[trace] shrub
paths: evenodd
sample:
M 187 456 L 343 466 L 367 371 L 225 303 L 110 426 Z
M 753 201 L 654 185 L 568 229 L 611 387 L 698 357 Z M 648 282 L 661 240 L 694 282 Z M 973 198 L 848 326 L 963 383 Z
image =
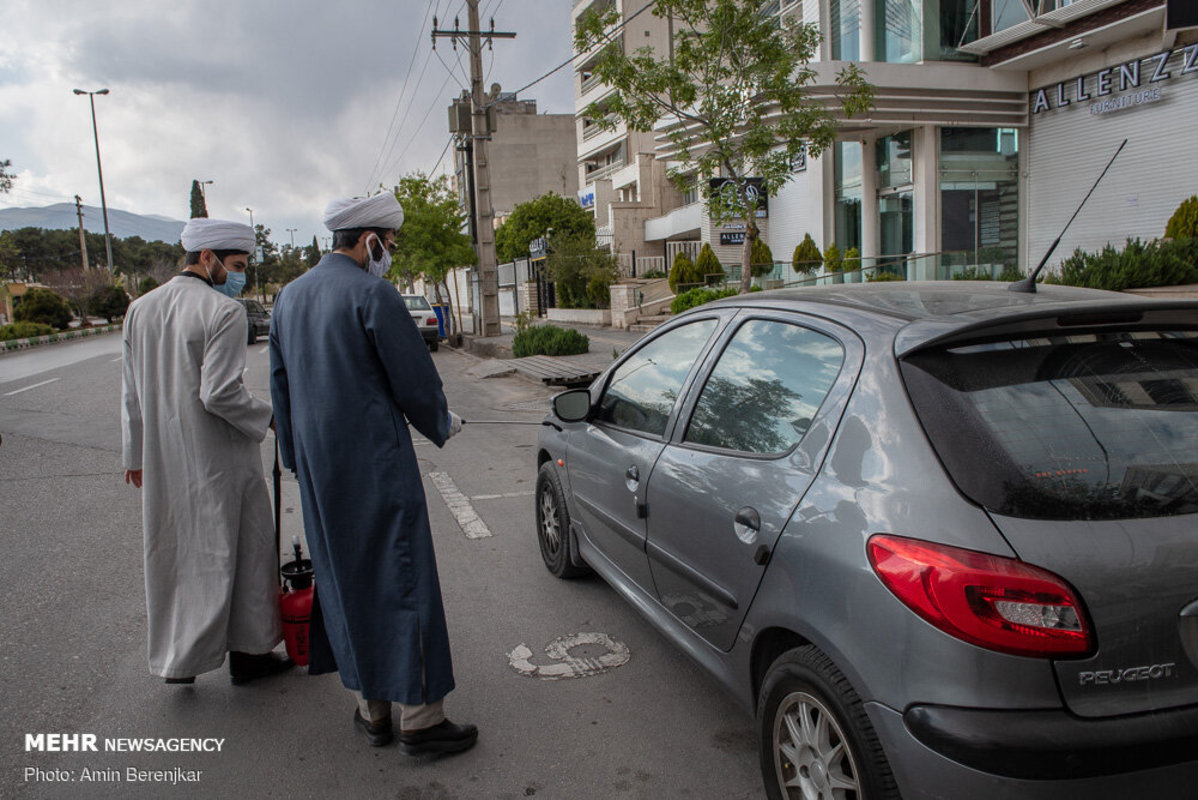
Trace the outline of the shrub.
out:
M 866 278 L 866 282 L 880 282 L 901 281 L 905 281 L 905 278 L 897 274 L 890 272 L 876 270 Z
M 733 288 L 719 289 L 714 289 L 703 287 L 696 287 L 676 296 L 671 303 L 670 309 L 672 314 L 677 314 L 687 310 L 721 298 L 733 296 L 739 294 L 738 290 Z
M 0 326 L 0 341 L 8 341 L 12 340 L 38 337 L 55 333 L 55 329 L 48 325 L 32 322 L 18 322 Z
M 953 275 L 952 280 L 1002 281 L 1011 282 L 1024 278 L 1023 274 L 1014 265 L 1006 265 L 997 276 L 992 276 L 989 270 L 985 270 L 975 267 L 969 267 Z
M 649 270 L 641 275 L 640 277 L 646 279 L 655 279 L 668 278 L 667 273 L 661 270 Z
M 572 329 L 561 328 L 553 325 L 541 325 L 531 327 L 517 333 L 513 340 L 512 349 L 514 357 L 519 358 L 535 355 L 571 355 L 589 352 L 589 339 L 586 335 Z
M 771 273 L 773 269 L 773 254 L 768 245 L 760 238 L 753 239 L 750 255 L 750 268 L 752 277 L 763 277 Z
M 855 247 L 851 247 L 845 251 L 841 269 L 844 271 L 855 271 L 861 268 L 860 251 Z
M 702 283 L 701 277 L 698 281 L 694 277 L 697 273 L 696 266 L 685 252 L 680 251 L 676 254 L 668 276 L 668 284 L 672 292 L 677 290 L 678 284 Z
M 1061 263 L 1060 274 L 1047 277 L 1046 282 L 1118 291 L 1126 289 L 1177 285 L 1198 282 L 1198 238 L 1183 238 L 1145 243 L 1129 238 L 1123 250 L 1117 250 L 1109 244 L 1099 253 L 1089 254 L 1079 249 Z
M 843 271 L 843 260 L 839 248 L 833 243 L 825 247 L 824 258 L 824 263 L 826 268 L 829 273 L 837 273 Z
M 124 315 L 130 302 L 128 297 L 124 290 L 116 286 L 109 286 L 98 289 L 87 301 L 87 309 L 89 313 L 103 318 L 110 322 L 114 319 Z
M 51 326 L 57 329 L 67 329 L 71 318 L 71 311 L 68 302 L 57 294 L 47 289 L 31 288 L 20 298 L 20 302 L 14 310 L 14 321 L 19 322 L 33 322 Z
M 159 284 L 152 276 L 147 276 L 141 280 L 138 285 L 138 290 L 139 296 L 153 290 L 159 286 Z
M 709 244 L 705 243 L 701 249 L 696 262 L 696 270 L 697 280 L 692 281 L 696 283 L 705 283 L 707 275 L 724 275 L 724 270 L 722 265 Z
M 792 267 L 797 274 L 809 275 L 817 271 L 823 262 L 823 257 L 809 232 L 800 244 L 796 246 L 792 258 Z
M 1165 230 L 1165 236 L 1173 239 L 1190 238 L 1198 238 L 1198 194 L 1182 202 L 1168 221 Z

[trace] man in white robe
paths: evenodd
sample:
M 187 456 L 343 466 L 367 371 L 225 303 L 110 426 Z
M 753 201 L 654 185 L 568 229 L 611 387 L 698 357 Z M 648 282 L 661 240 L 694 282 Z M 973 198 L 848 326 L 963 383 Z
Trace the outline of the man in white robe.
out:
M 142 490 L 150 671 L 172 683 L 193 683 L 196 675 L 220 668 L 228 651 L 232 682 L 239 684 L 286 670 L 293 663 L 271 651 L 282 639 L 278 600 L 278 560 L 269 501 L 258 449 L 273 421 L 270 404 L 252 396 L 243 383 L 248 325 L 245 308 L 229 297 L 241 286 L 254 235 L 250 226 L 221 220 L 193 219 L 186 225 L 181 240 L 187 253 L 184 272 L 130 304 L 124 323 L 122 421 L 125 480 Z

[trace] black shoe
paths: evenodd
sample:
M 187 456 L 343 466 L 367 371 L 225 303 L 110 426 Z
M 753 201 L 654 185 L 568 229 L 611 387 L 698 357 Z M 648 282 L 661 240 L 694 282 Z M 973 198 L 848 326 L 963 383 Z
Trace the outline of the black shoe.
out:
M 371 746 L 380 747 L 387 745 L 392 741 L 393 736 L 391 716 L 389 716 L 382 720 L 368 723 L 362 716 L 359 709 L 355 709 L 354 716 L 354 725 L 365 733 L 368 742 Z
M 399 734 L 400 748 L 404 753 L 409 755 L 457 753 L 469 749 L 476 743 L 478 735 L 477 727 L 472 724 L 459 725 L 446 720 L 437 725 L 411 732 L 403 732 Z
M 285 672 L 294 666 L 294 662 L 288 657 L 272 652 L 261 654 L 251 654 L 235 651 L 231 651 L 229 655 L 229 668 L 232 684 L 241 685 L 266 677 Z
M 189 677 L 165 678 L 164 680 L 165 684 L 172 685 L 178 685 L 195 684 L 195 679 L 194 675 Z

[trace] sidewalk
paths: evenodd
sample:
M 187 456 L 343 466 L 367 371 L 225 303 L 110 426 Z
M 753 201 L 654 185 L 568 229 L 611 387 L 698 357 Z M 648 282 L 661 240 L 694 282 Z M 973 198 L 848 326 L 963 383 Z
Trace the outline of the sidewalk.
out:
M 557 363 L 562 381 L 585 372 L 599 373 L 646 334 L 612 328 L 562 323 L 552 323 L 559 327 L 572 329 L 587 336 L 589 341 L 589 349 L 587 353 L 570 356 L 536 356 L 535 369 L 531 361 L 527 370 L 521 369 L 523 359 L 514 359 L 511 346 L 515 335 L 514 325 L 510 318 L 501 319 L 502 335 L 491 337 L 464 334 L 461 349 L 481 358 L 499 361 L 490 374 L 509 374 L 513 370 L 534 381 L 558 385 L 544 379 L 547 363 Z M 463 314 L 463 328 L 472 329 L 472 317 Z

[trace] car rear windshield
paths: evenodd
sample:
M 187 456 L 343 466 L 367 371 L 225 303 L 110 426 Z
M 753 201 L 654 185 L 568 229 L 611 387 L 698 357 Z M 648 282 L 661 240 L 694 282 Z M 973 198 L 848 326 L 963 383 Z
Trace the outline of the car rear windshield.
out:
M 431 310 L 431 306 L 425 297 L 419 296 L 405 296 L 404 300 L 409 311 L 422 311 Z
M 1135 331 L 1019 339 L 919 352 L 903 359 L 902 371 L 912 402 L 931 442 L 954 482 L 967 497 L 995 513 L 1037 519 L 1119 519 L 1198 513 L 1198 331 Z

